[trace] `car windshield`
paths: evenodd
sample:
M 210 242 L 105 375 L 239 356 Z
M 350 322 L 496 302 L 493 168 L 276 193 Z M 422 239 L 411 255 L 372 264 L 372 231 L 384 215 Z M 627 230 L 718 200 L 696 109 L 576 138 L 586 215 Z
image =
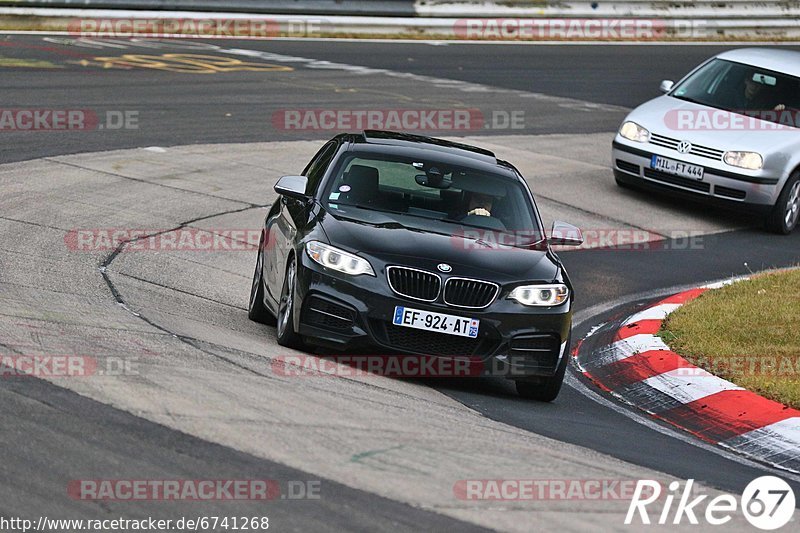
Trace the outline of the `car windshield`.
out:
M 524 187 L 514 179 L 472 168 L 457 166 L 427 159 L 416 159 L 370 154 L 351 154 L 340 164 L 337 174 L 326 189 L 326 207 L 333 213 L 369 223 L 398 224 L 407 228 L 453 235 L 463 235 L 492 244 L 505 244 L 513 246 L 527 246 L 540 241 L 542 237 L 533 206 Z M 383 214 L 379 217 L 373 216 L 375 212 Z
M 761 68 L 720 59 L 714 59 L 700 68 L 675 88 L 670 95 L 676 98 L 789 126 L 797 127 L 796 118 L 800 109 L 800 79 Z

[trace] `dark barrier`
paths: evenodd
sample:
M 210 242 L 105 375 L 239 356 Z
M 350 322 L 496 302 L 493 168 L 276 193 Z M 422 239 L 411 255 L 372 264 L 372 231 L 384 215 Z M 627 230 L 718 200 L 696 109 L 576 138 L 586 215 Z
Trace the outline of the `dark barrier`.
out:
M 113 9 L 137 9 L 236 12 L 282 14 L 350 15 L 395 16 L 412 16 L 416 15 L 415 0 L 241 0 L 0 0 L 0 6 L 27 7 Z

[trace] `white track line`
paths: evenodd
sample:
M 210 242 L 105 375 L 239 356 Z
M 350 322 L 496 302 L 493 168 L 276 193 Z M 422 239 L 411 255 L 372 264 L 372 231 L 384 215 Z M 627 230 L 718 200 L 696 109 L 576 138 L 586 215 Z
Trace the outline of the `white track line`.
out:
M 592 368 L 600 367 L 615 362 L 620 361 L 644 352 L 651 351 L 669 351 L 670 349 L 659 337 L 649 334 L 640 334 L 616 341 L 609 345 L 598 350 L 599 356 L 586 363 Z
M 742 450 L 751 455 L 766 461 L 771 461 L 778 464 L 785 460 L 793 460 L 798 454 L 797 444 L 800 440 L 800 417 L 793 417 L 751 431 L 719 443 L 732 449 Z
M 743 388 L 723 379 L 708 373 L 701 375 L 684 376 L 674 372 L 667 372 L 646 379 L 640 382 L 643 386 L 649 387 L 663 393 L 681 404 L 687 404 L 723 391 L 734 390 L 744 390 Z
M 645 320 L 663 320 L 670 314 L 680 307 L 681 307 L 681 304 L 668 304 L 660 304 L 636 313 L 627 318 L 622 324 L 623 326 Z

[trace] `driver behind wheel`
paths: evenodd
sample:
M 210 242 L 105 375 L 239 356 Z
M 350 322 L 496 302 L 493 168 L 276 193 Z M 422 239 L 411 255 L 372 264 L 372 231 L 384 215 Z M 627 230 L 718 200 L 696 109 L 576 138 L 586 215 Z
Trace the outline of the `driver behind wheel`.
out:
M 479 193 L 472 193 L 468 205 L 467 216 L 473 215 L 491 217 L 492 215 L 491 211 L 493 206 L 494 198 L 488 195 Z

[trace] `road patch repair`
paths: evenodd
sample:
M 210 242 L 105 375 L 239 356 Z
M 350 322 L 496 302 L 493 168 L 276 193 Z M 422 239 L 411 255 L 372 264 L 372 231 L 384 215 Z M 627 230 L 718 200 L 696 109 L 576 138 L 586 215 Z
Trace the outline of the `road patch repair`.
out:
M 731 282 L 722 282 L 677 293 L 654 303 L 637 312 L 612 321 L 593 331 L 576 349 L 573 355 L 580 371 L 599 387 L 625 402 L 661 420 L 693 434 L 703 440 L 792 472 L 800 472 L 800 411 L 763 397 L 694 365 L 673 351 L 658 334 L 666 318 L 677 309 L 708 291 L 719 288 Z

